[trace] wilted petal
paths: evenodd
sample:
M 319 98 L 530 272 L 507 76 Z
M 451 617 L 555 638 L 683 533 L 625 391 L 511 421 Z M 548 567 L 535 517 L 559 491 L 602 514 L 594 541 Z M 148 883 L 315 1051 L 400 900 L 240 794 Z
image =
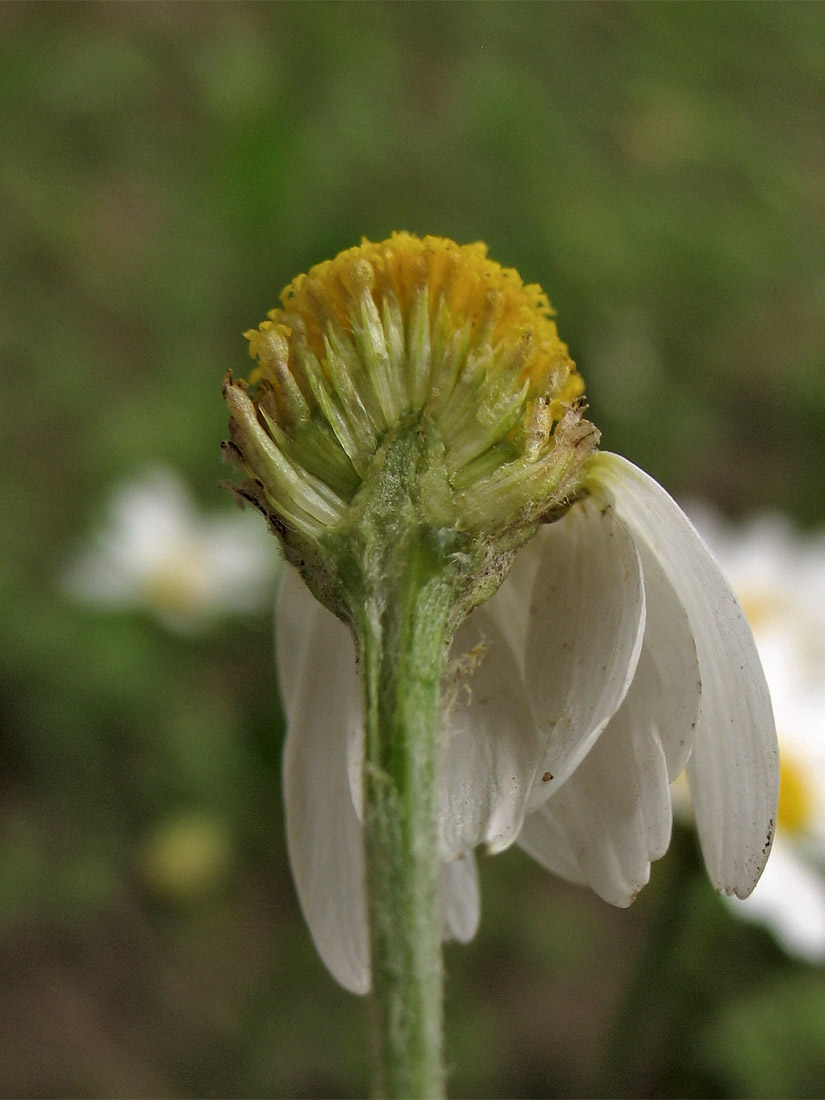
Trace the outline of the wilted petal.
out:
M 646 621 L 642 653 L 633 683 L 634 702 L 642 717 L 656 728 L 665 754 L 670 780 L 674 779 L 684 770 L 691 752 L 701 711 L 702 688 L 698 657 L 691 624 L 674 588 L 655 555 L 645 543 L 639 542 L 637 547 L 643 566 L 646 603 Z
M 535 772 L 530 807 L 538 806 L 555 792 L 580 763 L 623 700 L 636 668 L 644 632 L 645 606 L 642 570 L 633 540 L 611 509 L 602 507 L 589 499 L 574 505 L 561 521 L 541 528 L 525 551 L 541 556 L 529 604 L 525 659 L 525 678 L 534 721 L 545 744 Z
M 477 867 L 475 856 L 469 852 L 462 856 L 442 866 L 440 888 L 444 928 L 443 936 L 444 940 L 453 939 L 463 943 L 469 942 L 474 936 L 477 930 L 480 916 L 480 902 Z
M 550 567 L 543 550 L 547 527 L 541 526 L 531 540 L 516 553 L 510 570 L 504 582 L 490 600 L 470 615 L 470 623 L 478 616 L 492 618 L 513 656 L 520 674 L 523 679 L 525 659 L 531 657 L 527 650 L 527 635 L 530 619 L 529 610 L 537 573 Z M 457 651 L 454 643 L 453 654 Z
M 581 846 L 572 834 L 564 814 L 557 815 L 549 811 L 550 803 L 546 803 L 525 819 L 517 844 L 529 855 L 552 873 L 576 885 L 587 886 L 587 876 L 580 866 L 578 852 Z
M 594 489 L 600 486 L 635 536 L 649 546 L 670 579 L 688 615 L 694 635 L 702 680 L 702 712 L 688 769 L 699 835 L 710 876 L 716 888 L 746 896 L 753 888 L 766 861 L 773 834 L 778 792 L 778 750 L 768 691 L 751 633 L 735 596 L 690 522 L 661 486 L 627 460 L 615 455 L 601 454 L 594 460 L 591 476 Z
M 284 789 L 289 857 L 300 902 L 317 949 L 332 974 L 345 988 L 363 994 L 370 986 L 363 837 L 350 790 L 347 762 L 347 741 L 359 735 L 361 724 L 360 692 L 348 629 L 314 599 L 294 569 L 286 569 L 277 614 L 277 649 L 279 674 L 288 727 L 284 758 Z
M 552 798 L 526 819 L 518 844 L 551 871 L 576 883 L 586 884 L 607 901 L 618 906 L 628 906 L 649 879 L 651 861 L 665 854 L 670 838 L 671 820 L 670 792 L 665 754 L 654 723 L 648 715 L 644 679 L 633 682 L 623 703 L 584 760 Z M 638 669 L 651 663 L 643 650 Z
M 644 595 L 640 564 L 632 539 L 612 513 L 585 500 L 556 524 L 542 527 L 516 558 L 513 570 L 496 595 L 461 625 L 452 652 L 470 656 L 477 665 L 464 688 L 470 699 L 462 706 L 461 689 L 447 723 L 442 771 L 442 839 L 447 859 L 484 842 L 493 853 L 514 842 L 529 807 L 547 799 L 574 769 L 621 702 L 636 666 L 644 623 Z
M 451 651 L 460 658 L 451 691 L 456 695 L 449 708 L 443 737 L 440 810 L 443 858 L 452 859 L 484 842 L 497 851 L 510 845 L 519 831 L 531 785 L 542 754 L 543 742 L 532 719 L 516 657 L 501 632 L 498 617 L 490 613 L 488 604 L 472 614 L 459 628 Z

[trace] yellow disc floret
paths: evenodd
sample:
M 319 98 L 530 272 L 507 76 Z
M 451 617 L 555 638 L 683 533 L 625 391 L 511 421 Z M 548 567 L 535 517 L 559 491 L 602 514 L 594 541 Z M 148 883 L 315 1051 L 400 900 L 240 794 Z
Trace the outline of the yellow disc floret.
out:
M 456 525 L 474 532 L 527 523 L 565 499 L 598 433 L 580 417 L 583 382 L 559 337 L 547 297 L 537 284 L 525 285 L 516 271 L 489 260 L 484 243 L 460 245 L 444 238 L 397 233 L 379 244 L 365 241 L 297 277 L 281 294 L 281 303 L 258 328 L 247 333 L 250 353 L 258 362 L 248 384 L 230 382 L 225 392 L 233 410 L 233 447 L 286 526 L 316 531 L 339 526 L 388 438 L 424 427 L 437 440 Z
M 320 360 L 324 355 L 324 334 L 331 319 L 347 330 L 364 292 L 369 292 L 380 315 L 385 301 L 409 321 L 420 308 L 421 295 L 426 295 L 429 316 L 436 317 L 443 305 L 455 330 L 471 325 L 470 339 L 512 349 L 521 357 L 521 380 L 528 379 L 535 394 L 553 390 L 552 401 L 569 405 L 584 391 L 584 384 L 559 337 L 547 296 L 538 284 L 524 284 L 517 271 L 489 259 L 485 243 L 459 245 L 449 239 L 433 236 L 421 238 L 401 231 L 382 243 L 366 241 L 316 266 L 290 283 L 280 295 L 284 307 L 273 309 L 268 315 L 277 330 L 287 335 L 296 318 L 300 318 L 308 347 Z M 254 331 L 249 333 L 251 355 L 258 357 L 258 342 Z

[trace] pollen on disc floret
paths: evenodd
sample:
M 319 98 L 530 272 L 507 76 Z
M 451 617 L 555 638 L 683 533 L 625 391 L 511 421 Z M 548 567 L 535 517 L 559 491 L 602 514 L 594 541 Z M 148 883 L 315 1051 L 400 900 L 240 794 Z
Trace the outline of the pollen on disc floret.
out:
M 575 408 L 585 386 L 559 337 L 547 297 L 537 284 L 524 284 L 517 272 L 490 259 L 483 243 L 460 245 L 441 237 L 417 237 L 404 231 L 376 244 L 367 240 L 295 278 L 281 293 L 281 303 L 258 328 L 247 333 L 250 353 L 258 362 L 242 395 L 255 405 L 258 424 L 292 469 L 303 468 L 335 495 L 322 507 L 344 515 L 388 433 L 408 430 L 423 418 L 434 427 L 442 446 L 458 524 L 496 529 L 511 522 L 532 519 L 567 491 L 569 479 L 595 444 L 596 433 Z M 284 470 L 275 499 L 287 491 L 288 471 Z

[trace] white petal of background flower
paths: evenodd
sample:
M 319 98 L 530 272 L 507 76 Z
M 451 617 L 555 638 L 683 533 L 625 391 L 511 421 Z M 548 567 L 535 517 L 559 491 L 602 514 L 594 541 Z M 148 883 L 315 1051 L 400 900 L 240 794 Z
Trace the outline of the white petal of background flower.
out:
M 746 896 L 753 888 L 766 861 L 776 816 L 776 793 L 778 789 L 778 758 L 769 695 L 750 629 L 731 589 L 690 522 L 678 506 L 654 480 L 620 456 L 602 453 L 595 458 L 591 474 L 594 487 L 603 489 L 639 541 L 647 544 L 669 577 L 689 617 L 694 634 L 702 679 L 702 712 L 689 765 L 691 796 L 703 851 L 710 876 L 716 888 Z
M 105 526 L 94 534 L 91 547 L 72 564 L 67 574 L 67 584 L 75 595 L 87 601 L 127 606 L 140 600 L 143 580 L 164 560 L 168 547 L 181 545 L 194 521 L 189 498 L 180 480 L 169 470 L 157 468 L 122 486 L 109 501 Z
M 196 521 L 191 499 L 179 477 L 170 470 L 157 468 L 148 472 L 142 477 L 123 486 L 110 503 L 110 529 L 104 537 L 106 546 L 126 569 L 137 575 L 150 568 L 163 558 L 166 547 L 186 540 Z
M 780 828 L 771 856 L 756 889 L 746 900 L 731 900 L 731 909 L 739 916 L 767 924 L 785 949 L 813 961 L 825 960 L 825 880 L 822 871 L 796 851 L 792 842 L 784 839 Z
M 222 517 L 209 518 L 201 524 L 201 543 L 204 562 L 211 580 L 208 591 L 209 603 L 215 612 L 225 613 L 266 611 L 271 605 L 271 594 L 274 589 L 274 583 L 282 568 L 280 549 L 275 537 L 261 527 L 259 517 L 241 511 Z
M 93 537 L 92 545 L 69 565 L 62 580 L 68 593 L 80 601 L 114 608 L 143 607 L 171 629 L 186 632 L 199 629 L 217 615 L 267 609 L 281 562 L 277 541 L 262 527 L 257 517 L 237 510 L 229 514 L 199 515 L 181 479 L 169 469 L 156 468 L 122 487 L 110 501 L 106 523 Z

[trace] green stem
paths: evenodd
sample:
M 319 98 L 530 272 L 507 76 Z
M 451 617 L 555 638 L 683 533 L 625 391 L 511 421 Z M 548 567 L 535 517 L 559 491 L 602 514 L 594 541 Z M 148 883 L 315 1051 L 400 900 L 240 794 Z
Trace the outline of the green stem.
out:
M 438 743 L 441 719 L 441 686 L 449 638 L 449 622 L 455 603 L 454 576 L 431 529 L 418 528 L 384 559 L 376 580 L 368 588 L 356 623 L 365 691 L 365 828 L 372 967 L 372 1009 L 376 1095 L 389 1098 L 437 1098 L 444 1095 L 441 932 L 437 814 L 438 794 Z

